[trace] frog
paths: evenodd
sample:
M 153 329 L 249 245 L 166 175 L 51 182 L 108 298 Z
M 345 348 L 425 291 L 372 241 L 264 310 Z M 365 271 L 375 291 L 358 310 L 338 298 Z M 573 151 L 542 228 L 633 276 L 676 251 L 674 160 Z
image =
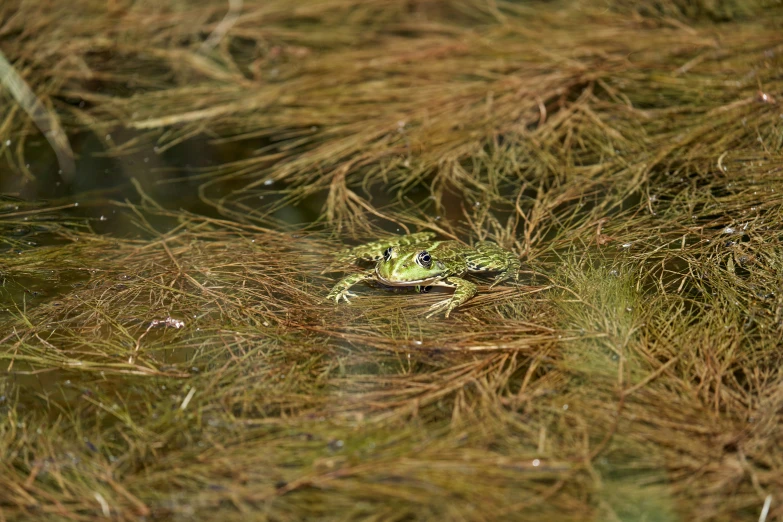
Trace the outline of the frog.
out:
M 469 274 L 498 272 L 490 288 L 511 277 L 518 281 L 520 261 L 517 255 L 490 241 L 480 241 L 473 247 L 454 240 L 435 240 L 436 234 L 429 232 L 419 232 L 364 244 L 338 253 L 337 258 L 339 262 L 358 261 L 376 262 L 374 267 L 345 277 L 334 286 L 327 296 L 329 300 L 350 302 L 349 298 L 357 297 L 349 288 L 363 281 L 374 281 L 388 287 L 412 287 L 420 292 L 426 292 L 432 287 L 446 287 L 455 289 L 451 297 L 437 302 L 429 308 L 428 318 L 445 311 L 445 317 L 478 293 L 478 286 L 464 277 Z

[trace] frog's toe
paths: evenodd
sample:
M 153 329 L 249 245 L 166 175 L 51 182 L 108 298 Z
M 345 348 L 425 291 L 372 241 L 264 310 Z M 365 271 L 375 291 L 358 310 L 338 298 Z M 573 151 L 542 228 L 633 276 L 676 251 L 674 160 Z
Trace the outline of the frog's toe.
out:
M 500 274 L 502 275 L 497 276 L 491 284 L 490 283 L 489 289 L 491 289 L 507 279 L 510 277 L 506 274 Z
M 445 317 L 448 317 L 453 307 L 450 304 L 452 299 L 445 299 L 434 304 L 429 307 L 430 313 L 426 315 L 426 318 L 429 318 L 445 310 L 446 312 Z
M 349 298 L 353 298 L 358 296 L 354 293 L 349 291 L 344 291 L 337 297 L 336 302 L 340 303 L 338 302 L 341 297 L 346 303 L 350 304 L 350 302 Z
M 328 294 L 326 300 L 334 300 L 335 304 L 339 304 L 341 299 L 343 299 L 347 302 L 349 302 L 349 297 L 354 297 L 356 295 L 346 290 L 341 290 L 339 291 L 333 291 Z
M 495 277 L 493 282 L 490 284 L 489 288 L 491 289 L 503 282 L 512 278 L 514 283 L 518 283 L 519 274 L 517 269 L 511 273 L 510 271 L 504 272 Z

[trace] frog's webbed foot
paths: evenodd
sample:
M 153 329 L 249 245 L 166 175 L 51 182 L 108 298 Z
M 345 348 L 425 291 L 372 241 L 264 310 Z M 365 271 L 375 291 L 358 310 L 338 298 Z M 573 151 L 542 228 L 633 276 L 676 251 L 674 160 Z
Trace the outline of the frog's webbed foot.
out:
M 338 292 L 330 292 L 326 299 L 334 299 L 338 305 L 342 298 L 347 304 L 350 304 L 350 298 L 357 297 L 357 294 L 346 289 L 344 289 Z
M 519 277 L 519 273 L 520 263 L 519 259 L 514 256 L 514 258 L 510 260 L 508 268 L 496 276 L 494 280 L 489 287 L 490 289 L 494 287 L 500 283 L 512 277 L 515 283 L 518 282 Z
M 430 313 L 425 317 L 429 318 L 445 310 L 445 317 L 448 318 L 451 311 L 461 305 L 474 296 L 477 292 L 477 286 L 471 282 L 457 277 L 448 277 L 450 278 L 438 282 L 436 286 L 443 286 L 455 288 L 455 291 L 451 298 L 440 301 L 429 307 Z
M 405 246 L 425 242 L 436 236 L 431 232 L 421 232 L 408 235 L 393 237 L 361 245 L 339 252 L 336 257 L 339 262 L 349 262 L 357 260 L 370 261 L 377 261 L 383 258 L 383 254 L 386 249 L 390 247 Z
M 489 287 L 492 288 L 513 275 L 514 281 L 518 280 L 520 261 L 516 254 L 503 249 L 493 242 L 485 241 L 477 244 L 474 251 L 465 255 L 465 260 L 469 271 L 474 272 L 500 272 L 495 278 L 493 282 Z
M 349 298 L 356 297 L 354 293 L 349 291 L 350 287 L 362 281 L 374 278 L 375 274 L 374 269 L 373 269 L 353 274 L 346 277 L 337 283 L 325 298 L 329 300 L 334 299 L 335 303 L 339 303 L 342 298 L 348 303 L 350 303 Z

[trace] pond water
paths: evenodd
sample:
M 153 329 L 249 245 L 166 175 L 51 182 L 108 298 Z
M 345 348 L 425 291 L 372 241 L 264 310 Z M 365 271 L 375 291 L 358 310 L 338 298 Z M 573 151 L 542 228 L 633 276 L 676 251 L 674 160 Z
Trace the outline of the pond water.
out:
M 783 465 L 780 433 L 783 252 L 780 247 L 783 130 L 780 23 L 779 6 L 725 2 L 406 2 L 200 2 L 53 5 L 49 14 L 15 0 L 0 7 L 0 51 L 66 130 L 76 169 L 64 173 L 50 143 L 32 123 L 5 73 L 0 95 L 0 517 L 4 520 L 508 520 L 780 520 Z M 327 294 L 344 276 L 372 269 L 376 261 L 349 260 L 344 249 L 376 241 L 379 257 L 403 235 L 430 231 L 437 239 L 420 244 L 438 264 L 437 240 L 453 240 L 462 265 L 480 241 L 493 241 L 522 264 L 516 276 L 492 286 L 494 274 L 448 274 L 477 285 L 476 294 L 448 314 L 427 314 L 455 291 L 389 287 L 371 281 L 354 285 L 351 303 L 328 301 Z

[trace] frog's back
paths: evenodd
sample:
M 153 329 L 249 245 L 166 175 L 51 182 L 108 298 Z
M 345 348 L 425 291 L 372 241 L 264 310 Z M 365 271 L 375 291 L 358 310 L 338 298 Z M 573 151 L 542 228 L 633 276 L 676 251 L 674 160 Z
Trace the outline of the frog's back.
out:
M 470 248 L 457 241 L 451 240 L 445 240 L 443 241 L 433 241 L 427 244 L 418 245 L 417 248 L 421 248 L 423 250 L 428 250 L 433 257 L 441 260 L 461 258 L 465 251 Z

